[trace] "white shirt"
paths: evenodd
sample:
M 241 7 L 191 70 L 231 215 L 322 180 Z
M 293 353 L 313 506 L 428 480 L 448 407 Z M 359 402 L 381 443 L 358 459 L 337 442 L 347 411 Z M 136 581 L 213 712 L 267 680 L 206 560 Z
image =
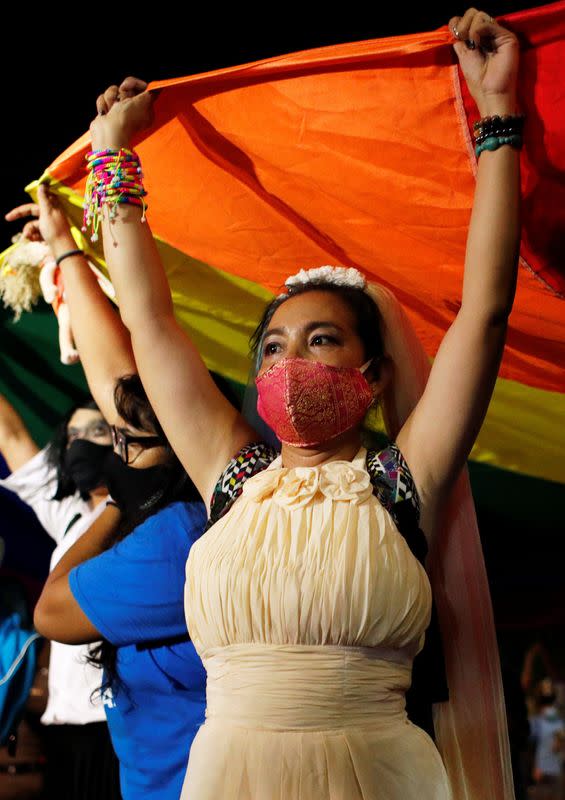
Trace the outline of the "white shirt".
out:
M 57 489 L 56 469 L 47 464 L 46 450 L 42 450 L 29 461 L 5 479 L 0 480 L 0 485 L 16 494 L 33 509 L 45 530 L 57 542 L 50 561 L 50 572 L 66 552 L 90 526 L 105 508 L 106 502 L 100 502 L 94 510 L 78 493 L 60 500 L 51 500 Z M 41 719 L 42 724 L 72 724 L 77 725 L 105 721 L 103 705 L 97 693 L 101 685 L 102 671 L 86 663 L 86 657 L 92 645 L 67 645 L 52 641 L 50 654 L 47 707 Z

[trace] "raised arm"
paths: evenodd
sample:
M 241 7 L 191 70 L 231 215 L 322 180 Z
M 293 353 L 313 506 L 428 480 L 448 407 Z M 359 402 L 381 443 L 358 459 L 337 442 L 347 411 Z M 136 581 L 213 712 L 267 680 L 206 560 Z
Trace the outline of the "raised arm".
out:
M 84 256 L 74 255 L 63 260 L 60 265 L 62 271 L 65 290 L 65 300 L 68 305 L 74 337 L 91 393 L 109 424 L 115 423 L 117 416 L 113 396 L 115 381 L 121 376 L 137 372 L 129 334 L 125 326 L 102 291 Z M 28 223 L 25 230 L 28 238 L 41 237 L 47 242 L 55 259 L 65 253 L 77 249 L 66 219 L 57 202 L 44 186 L 39 186 L 38 204 L 27 204 L 14 209 L 6 217 L 9 221 L 31 216 L 40 218 L 34 223 Z
M 479 158 L 476 188 L 466 250 L 461 308 L 438 350 L 425 391 L 418 405 L 397 437 L 397 441 L 407 460 L 424 500 L 433 507 L 443 493 L 455 480 L 466 460 L 484 419 L 495 383 L 504 346 L 508 318 L 512 307 L 516 284 L 520 235 L 519 216 L 519 151 L 507 144 L 493 151 L 484 151 Z M 480 117 L 516 113 L 516 81 L 518 62 L 518 43 L 515 36 L 482 12 L 471 9 L 461 18 L 455 17 L 449 23 L 460 39 L 454 46 L 470 91 L 477 105 Z M 469 48 L 465 41 L 475 42 L 474 48 Z
M 39 452 L 39 448 L 28 431 L 21 417 L 5 397 L 0 394 L 0 450 L 9 468 L 13 472 L 21 467 Z
M 216 387 L 197 350 L 175 319 L 170 291 L 162 264 L 148 222 L 142 222 L 141 208 L 121 204 L 115 219 L 110 222 L 107 213 L 103 220 L 104 254 L 118 298 L 122 318 L 130 332 L 138 370 L 149 398 L 172 446 L 206 502 L 222 469 L 235 452 L 254 437 L 254 433 Z M 150 122 L 152 98 L 142 82 L 128 78 L 120 87 L 111 87 L 97 101 L 98 116 L 91 125 L 93 150 L 128 147 L 132 135 Z

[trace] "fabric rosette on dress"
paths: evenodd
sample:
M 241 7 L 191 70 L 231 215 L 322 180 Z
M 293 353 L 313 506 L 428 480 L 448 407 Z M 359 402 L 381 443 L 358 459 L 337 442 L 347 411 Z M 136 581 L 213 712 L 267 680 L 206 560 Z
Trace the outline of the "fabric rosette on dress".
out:
M 279 506 L 291 509 L 304 507 L 316 499 L 321 500 L 325 498 L 336 501 L 350 501 L 357 505 L 367 500 L 373 493 L 371 481 L 367 472 L 354 467 L 351 462 L 335 461 L 319 467 L 307 467 L 268 469 L 248 480 L 244 486 L 243 493 L 248 499 L 258 502 L 271 498 Z

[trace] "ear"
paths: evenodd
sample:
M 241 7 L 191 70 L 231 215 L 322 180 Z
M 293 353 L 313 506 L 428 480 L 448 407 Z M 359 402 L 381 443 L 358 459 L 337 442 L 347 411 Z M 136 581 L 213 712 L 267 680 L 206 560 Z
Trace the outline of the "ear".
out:
M 376 363 L 372 363 L 366 371 L 365 375 L 373 392 L 375 402 L 388 385 L 392 377 L 392 363 L 390 358 L 386 356 L 382 356 Z

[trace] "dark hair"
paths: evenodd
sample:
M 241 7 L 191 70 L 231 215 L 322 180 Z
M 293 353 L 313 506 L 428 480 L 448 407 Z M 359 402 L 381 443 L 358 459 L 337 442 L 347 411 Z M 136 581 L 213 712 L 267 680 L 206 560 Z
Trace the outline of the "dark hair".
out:
M 537 696 L 537 701 L 539 708 L 545 708 L 554 705 L 556 701 L 556 697 L 557 697 L 555 692 L 551 692 L 549 693 L 542 693 Z
M 56 428 L 46 450 L 46 456 L 47 464 L 56 470 L 57 488 L 52 500 L 61 500 L 76 493 L 78 488 L 65 467 L 64 458 L 68 443 L 68 426 L 71 419 L 77 410 L 82 409 L 99 411 L 98 405 L 91 399 L 73 406 L 64 416 Z M 88 492 L 81 492 L 82 498 L 86 500 L 90 497 Z
M 164 493 L 154 504 L 123 520 L 115 539 L 110 545 L 124 538 L 149 517 L 174 502 L 181 501 L 189 502 L 200 500 L 200 495 L 174 452 L 150 403 L 138 373 L 119 378 L 116 382 L 114 393 L 114 400 L 117 413 L 127 424 L 136 429 L 159 436 L 166 451 L 165 462 L 168 466 L 167 484 Z
M 166 462 L 168 466 L 167 484 L 164 493 L 153 505 L 123 519 L 113 538 L 108 542 L 107 550 L 123 539 L 147 519 L 174 502 L 193 502 L 200 499 L 199 493 L 174 452 L 151 405 L 138 375 L 134 374 L 117 379 L 114 394 L 114 400 L 117 413 L 126 423 L 139 430 L 158 435 L 162 440 L 167 453 Z M 110 687 L 114 693 L 124 688 L 117 671 L 117 647 L 104 639 L 91 651 L 87 661 L 93 665 L 104 669 L 104 678 L 102 686 L 94 692 L 102 694 Z M 214 381 L 230 402 L 237 406 L 237 400 L 233 391 L 224 379 L 211 373 Z
M 362 342 L 364 347 L 366 359 L 379 358 L 383 355 L 384 346 L 381 330 L 381 317 L 378 307 L 370 295 L 362 289 L 339 285 L 328 282 L 321 281 L 307 283 L 293 288 L 288 294 L 279 295 L 268 305 L 263 314 L 262 318 L 250 339 L 250 346 L 252 355 L 256 364 L 260 359 L 261 355 L 260 351 L 263 339 L 275 311 L 285 302 L 293 297 L 313 291 L 322 291 L 337 294 L 344 302 L 351 312 L 354 318 L 358 335 Z
M 165 463 L 169 466 L 165 491 L 150 507 L 142 509 L 133 514 L 123 517 L 117 530 L 107 543 L 108 550 L 131 533 L 147 519 L 174 502 L 181 501 L 189 502 L 199 499 L 199 494 L 171 447 L 148 399 L 138 374 L 132 374 L 118 378 L 114 390 L 114 400 L 117 413 L 127 424 L 138 430 L 157 435 L 162 439 L 166 452 Z M 104 670 L 104 677 L 102 686 L 94 692 L 103 694 L 109 688 L 116 692 L 123 688 L 117 670 L 117 647 L 104 639 L 90 651 L 88 662 Z

